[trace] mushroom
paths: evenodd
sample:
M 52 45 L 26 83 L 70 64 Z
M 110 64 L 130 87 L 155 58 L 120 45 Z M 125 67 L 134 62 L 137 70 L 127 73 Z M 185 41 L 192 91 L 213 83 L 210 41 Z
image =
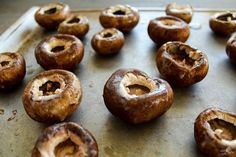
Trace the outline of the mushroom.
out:
M 26 71 L 25 59 L 24 58 L 20 53 L 16 52 L 3 52 L 5 53 L 0 53 L 0 90 L 6 90 L 14 88 L 17 85 L 23 80 L 25 75 Z
M 98 53 L 104 55 L 108 55 L 118 53 L 123 46 L 124 44 L 124 37 L 123 33 L 118 30 L 114 28 L 108 28 L 110 29 L 105 29 L 99 32 L 94 35 L 91 41 L 91 44 L 94 50 Z
M 38 138 L 32 153 L 32 157 L 98 157 L 98 148 L 97 143 L 95 139 L 92 134 L 81 126 L 76 123 L 72 122 L 65 122 L 63 123 L 55 124 L 45 129 L 44 130 Z
M 107 81 L 104 87 L 103 94 L 104 101 L 106 106 L 111 113 L 115 116 L 129 123 L 135 124 L 147 122 L 164 114 L 171 106 L 173 102 L 173 93 L 172 89 L 169 84 L 165 81 L 161 79 L 151 79 L 148 75 L 143 72 L 136 69 L 119 69 L 111 75 L 111 76 Z
M 37 75 L 32 79 L 30 80 L 25 88 L 22 98 L 23 104 L 26 111 L 29 116 L 33 119 L 40 122 L 50 123 L 55 122 L 62 121 L 74 112 L 80 104 L 82 96 L 82 91 L 79 79 L 72 73 L 68 71 L 55 69 L 57 70 L 51 70 L 43 72 Z
M 231 12 L 223 12 L 221 13 L 217 13 L 213 15 L 210 19 L 209 23 L 210 27 L 212 30 L 214 32 L 221 35 L 227 36 L 234 32 L 236 32 L 236 14 L 235 14 Z
M 202 80 L 206 75 L 207 74 L 209 65 L 208 64 L 208 59 L 206 55 L 201 51 L 181 42 L 175 42 L 167 42 L 166 44 L 162 45 L 160 49 L 158 50 L 156 60 L 157 67 L 161 75 L 171 83 L 178 86 L 189 86 Z
M 60 24 L 58 29 L 58 33 L 64 34 L 68 34 L 73 35 L 81 39 L 82 38 L 86 35 L 89 30 L 89 25 L 87 17 L 77 14 L 71 14 Z
M 236 34 L 233 34 L 229 39 L 227 42 L 226 49 L 226 53 L 231 61 L 234 63 L 236 63 Z
M 43 68 L 47 70 L 52 69 L 56 69 L 73 70 L 78 63 L 80 63 L 84 55 L 84 48 L 83 44 L 79 39 L 72 35 L 61 34 L 57 34 L 48 37 L 41 41 L 38 45 L 35 50 L 35 56 L 37 61 Z
M 47 29 L 56 29 L 61 22 L 64 21 L 69 14 L 70 13 L 70 9 L 68 5 L 61 3 L 50 3 L 46 5 L 39 8 L 35 14 L 35 19 L 38 24 L 43 27 Z
M 193 13 L 193 9 L 191 5 L 179 5 L 175 3 L 171 3 L 166 6 L 166 10 L 165 11 L 167 15 L 169 15 L 177 17 L 183 20 L 187 23 L 190 23 L 192 19 Z
M 106 28 L 116 28 L 124 33 L 129 32 L 138 24 L 139 20 L 139 13 L 137 9 L 128 5 L 114 5 L 116 6 L 111 6 L 102 11 L 99 17 L 100 22 L 103 27 Z
M 218 108 L 209 108 L 202 112 L 197 118 L 194 125 L 194 134 L 196 142 L 200 150 L 208 156 L 211 157 L 235 157 L 236 155 L 236 115 L 233 113 L 228 112 Z
M 149 36 L 156 44 L 160 46 L 165 43 L 169 41 L 180 41 L 184 42 L 188 39 L 190 32 L 190 30 L 188 24 L 179 18 L 171 16 L 163 16 L 154 19 L 149 22 L 148 28 L 148 32 Z

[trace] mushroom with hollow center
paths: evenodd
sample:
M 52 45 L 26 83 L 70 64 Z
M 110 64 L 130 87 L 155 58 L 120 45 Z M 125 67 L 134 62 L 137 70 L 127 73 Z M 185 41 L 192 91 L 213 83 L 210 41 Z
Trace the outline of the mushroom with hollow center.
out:
M 24 58 L 20 53 L 16 52 L 3 52 L 5 53 L 0 53 L 0 90 L 10 89 L 14 87 L 20 83 L 24 78 L 26 71 L 25 59 Z
M 98 148 L 97 143 L 95 139 L 92 134 L 81 126 L 73 122 L 63 122 L 65 123 L 61 123 L 50 126 L 44 130 L 38 138 L 32 153 L 32 157 L 98 157 Z
M 210 27 L 212 30 L 214 32 L 221 35 L 227 36 L 233 33 L 234 32 L 236 32 L 236 14 L 231 12 L 223 12 L 221 13 L 217 13 L 213 15 L 210 19 L 209 23 Z
M 160 116 L 166 112 L 171 106 L 173 102 L 173 93 L 172 89 L 169 84 L 165 81 L 161 79 L 152 79 L 143 72 L 136 69 L 120 69 L 113 73 L 104 86 L 103 95 L 104 100 L 105 104 L 108 109 L 114 116 L 118 117 L 123 120 L 134 124 L 147 122 L 155 118 Z
M 236 115 L 232 113 L 216 108 L 210 108 L 200 113 L 195 122 L 194 127 L 194 134 L 196 142 L 200 150 L 204 153 L 211 157 L 235 157 L 236 155 Z
M 70 10 L 69 6 L 65 4 L 61 3 L 50 3 L 46 5 L 39 8 L 35 14 L 35 19 L 38 24 L 43 27 L 47 29 L 56 29 L 61 22 L 64 21 L 69 14 Z
M 48 37 L 41 41 L 38 45 L 35 50 L 35 56 L 38 63 L 45 69 L 56 69 L 73 70 L 78 63 L 80 63 L 84 55 L 84 48 L 83 44 L 79 39 L 72 35 L 61 34 L 57 34 Z
M 190 32 L 190 30 L 188 24 L 179 18 L 171 16 L 161 16 L 163 17 L 159 17 L 152 20 L 150 20 L 148 27 L 148 34 L 151 39 L 158 45 L 160 46 L 165 43 L 169 41 L 180 41 L 184 42 L 188 39 Z
M 68 116 L 73 113 L 80 104 L 82 96 L 82 91 L 79 79 L 72 73 L 68 71 L 62 70 L 51 70 L 40 73 L 31 80 L 29 82 L 25 88 L 22 98 L 23 103 L 26 111 L 29 116 L 33 119 L 40 122 L 50 123 L 53 122 L 62 121 Z
M 108 55 L 118 53 L 123 46 L 124 44 L 124 37 L 123 33 L 118 30 L 114 28 L 107 28 L 109 29 L 105 29 L 99 32 L 94 35 L 91 41 L 91 44 L 94 50 L 98 53 L 104 55 Z
M 193 11 L 193 10 L 192 6 L 188 5 L 179 5 L 175 3 L 171 3 L 166 6 L 166 10 L 165 11 L 167 15 L 169 15 L 177 17 L 183 20 L 187 23 L 190 23 L 192 19 Z
M 158 50 L 156 60 L 157 67 L 161 75 L 163 76 L 171 83 L 178 86 L 189 86 L 202 80 L 206 75 L 207 74 L 209 65 L 208 64 L 208 59 L 206 55 L 202 52 L 188 45 L 181 42 L 175 42 L 167 42 L 166 44 L 162 45 L 160 49 Z
M 77 14 L 71 14 L 59 25 L 58 32 L 62 34 L 68 34 L 77 36 L 78 38 L 82 38 L 86 35 L 89 30 L 89 25 L 87 17 Z
M 138 24 L 139 20 L 139 13 L 137 9 L 128 5 L 114 5 L 116 6 L 111 6 L 108 8 L 102 11 L 99 17 L 100 22 L 103 27 L 106 28 L 115 28 L 123 32 L 128 32 L 130 31 Z
M 236 34 L 233 34 L 229 39 L 227 42 L 226 49 L 226 53 L 231 61 L 234 63 L 236 63 Z

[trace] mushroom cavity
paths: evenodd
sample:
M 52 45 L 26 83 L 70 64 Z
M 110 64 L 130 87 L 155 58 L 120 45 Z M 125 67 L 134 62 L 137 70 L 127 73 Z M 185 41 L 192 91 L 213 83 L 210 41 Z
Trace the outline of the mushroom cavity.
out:
M 166 49 L 166 51 L 175 62 L 181 65 L 186 66 L 191 68 L 192 67 L 195 65 L 197 65 L 199 60 L 201 59 L 201 53 L 200 51 L 189 47 L 190 46 L 174 44 L 173 45 L 169 45 Z
M 8 66 L 8 67 L 12 65 L 13 63 L 13 59 L 8 55 L 0 55 L 0 68 L 3 68 Z
M 55 7 L 48 9 L 43 12 L 46 14 L 53 14 L 57 12 L 57 8 Z
M 71 24 L 76 23 L 78 23 L 82 20 L 80 18 L 75 16 L 75 17 L 68 21 L 67 23 Z
M 124 95 L 134 96 L 132 97 L 143 95 L 151 92 L 157 88 L 158 87 L 154 81 L 153 80 L 142 75 L 136 75 L 133 73 L 127 73 L 123 78 L 121 81 L 120 85 L 120 89 L 126 94 Z
M 50 76 L 52 77 L 46 77 L 34 80 L 34 82 L 32 84 L 32 92 L 33 98 L 32 96 L 33 101 L 44 101 L 52 99 L 59 97 L 66 85 L 66 84 L 63 78 L 61 77 L 56 77 Z
M 226 13 L 228 14 L 224 14 L 217 16 L 219 17 L 216 17 L 218 20 L 230 22 L 236 22 L 236 14 L 230 13 Z
M 215 118 L 217 119 L 213 119 L 208 122 L 210 124 L 211 128 L 214 132 L 216 136 L 222 139 L 230 141 L 235 140 L 236 140 L 236 127 L 233 123 L 222 120 L 223 119 Z
M 157 22 L 161 23 L 159 24 L 163 26 L 174 27 L 180 27 L 182 25 L 181 22 L 174 19 L 161 19 L 161 20 Z

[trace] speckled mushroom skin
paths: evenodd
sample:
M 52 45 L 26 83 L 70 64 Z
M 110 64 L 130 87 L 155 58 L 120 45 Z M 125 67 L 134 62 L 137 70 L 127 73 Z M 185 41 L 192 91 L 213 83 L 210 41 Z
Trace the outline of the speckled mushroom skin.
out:
M 22 97 L 22 101 L 25 109 L 28 115 L 33 119 L 39 122 L 50 123 L 62 121 L 68 116 L 74 112 L 80 104 L 82 97 L 82 91 L 79 79 L 72 73 L 68 71 L 55 69 L 57 70 L 51 70 L 40 73 L 32 79 L 29 81 L 24 90 L 23 96 Z M 47 98 L 42 96 L 40 99 L 36 96 L 32 94 L 38 92 L 33 92 L 33 90 L 39 90 L 33 88 L 33 85 L 35 81 L 44 79 L 50 77 L 62 84 L 63 83 L 62 81 L 66 82 L 65 83 L 65 87 L 61 90 L 63 91 L 52 98 Z
M 102 11 L 99 17 L 100 22 L 103 27 L 106 28 L 116 28 L 121 31 L 127 33 L 125 32 L 129 32 L 138 24 L 139 20 L 139 13 L 137 9 L 128 5 L 115 5 L 117 6 L 112 6 Z M 117 10 L 120 10 L 128 12 L 124 15 L 114 15 L 113 12 Z
M 6 61 L 4 58 L 7 57 L 7 61 L 11 61 L 10 62 L 10 64 L 5 66 L 0 65 L 0 90 L 8 90 L 13 88 L 21 82 L 24 78 L 26 71 L 25 59 L 23 57 L 20 53 L 16 52 L 3 52 L 5 53 L 0 53 L 0 62 L 5 61 Z
M 217 13 L 212 16 L 209 21 L 209 25 L 212 31 L 220 35 L 227 36 L 233 33 L 234 32 L 236 32 L 236 21 L 235 23 L 236 18 L 235 14 L 234 14 L 230 12 L 224 12 L 222 13 Z M 228 21 L 220 20 L 219 17 L 221 16 L 234 16 L 235 19 L 233 23 L 233 21 Z
M 88 156 L 83 156 L 85 155 L 81 154 L 80 153 L 78 157 L 98 157 L 99 152 L 97 143 L 95 139 L 92 134 L 81 126 L 73 122 L 63 122 L 65 123 L 61 123 L 50 126 L 43 131 L 39 137 L 32 152 L 32 157 L 49 157 L 51 155 L 55 156 L 54 151 L 55 148 L 59 143 L 71 138 L 71 134 L 72 134 L 81 140 L 83 144 L 84 145 L 80 147 L 86 148 L 85 152 Z
M 196 49 L 188 45 L 181 42 L 167 42 L 166 44 L 162 45 L 159 49 L 157 53 L 156 60 L 157 67 L 161 75 L 172 84 L 184 87 L 192 85 L 202 80 L 207 74 L 209 66 L 207 56 L 199 50 Z M 169 47 L 174 44 L 174 45 L 178 45 L 178 47 L 183 46 L 181 47 L 186 48 L 193 52 L 197 51 L 199 53 L 197 53 L 199 57 L 194 61 L 194 65 L 192 66 L 188 66 L 187 64 L 181 63 L 180 63 L 174 59 L 169 55 L 168 48 Z
M 190 34 L 190 30 L 188 24 L 186 23 L 182 20 L 176 17 L 170 16 L 161 16 L 163 17 L 159 17 L 152 20 L 150 20 L 148 27 L 148 33 L 150 37 L 156 44 L 160 46 L 165 43 L 169 41 L 178 41 L 185 42 L 188 38 Z M 160 24 L 160 21 L 165 21 L 170 20 L 175 21 L 179 24 L 175 26 L 170 26 L 162 24 Z
M 113 73 L 106 83 L 104 87 L 103 94 L 104 101 L 106 106 L 111 113 L 115 116 L 129 123 L 135 124 L 147 122 L 164 114 L 171 106 L 173 102 L 173 93 L 172 89 L 169 84 L 165 81 L 161 79 L 152 79 L 158 87 L 149 93 L 135 97 L 132 97 L 128 95 L 124 95 L 120 90 L 120 85 L 122 80 L 127 73 L 131 73 L 137 76 L 139 75 L 144 77 L 147 79 L 151 79 L 145 73 L 140 71 L 136 69 L 120 69 Z
M 177 17 L 183 20 L 187 23 L 190 23 L 192 19 L 193 14 L 193 10 L 192 6 L 188 5 L 179 5 L 175 3 L 171 3 L 166 6 L 166 10 L 165 11 L 167 15 L 169 15 Z
M 196 142 L 200 150 L 208 156 L 211 157 L 235 157 L 236 155 L 236 146 L 231 145 L 223 143 L 222 140 L 215 135 L 208 122 L 209 121 L 216 118 L 220 118 L 220 119 L 233 123 L 235 126 L 236 122 L 236 115 L 232 113 L 216 108 L 209 108 L 202 112 L 197 118 L 194 125 L 194 134 Z
M 236 64 L 236 34 L 233 34 L 227 42 L 226 49 L 226 53 L 231 61 Z
M 123 46 L 125 41 L 123 33 L 118 30 L 114 28 L 108 28 L 110 29 L 105 29 L 101 31 L 94 35 L 91 41 L 91 44 L 94 50 L 99 54 L 104 55 L 108 55 L 118 53 Z M 110 37 L 104 37 L 105 33 L 106 34 L 109 33 L 113 35 Z
M 83 44 L 79 39 L 72 35 L 61 34 L 57 34 L 48 37 L 41 41 L 37 46 L 35 50 L 35 56 L 38 64 L 40 64 L 43 68 L 47 70 L 52 69 L 56 69 L 73 70 L 78 63 L 80 63 L 84 55 L 84 48 Z M 62 41 L 66 49 L 56 53 L 52 52 L 51 51 L 52 45 L 54 46 L 58 45 L 59 47 Z
M 60 23 L 64 21 L 69 14 L 70 13 L 70 9 L 68 5 L 61 3 L 50 3 L 40 8 L 39 9 L 35 14 L 35 19 L 38 24 L 43 27 L 47 29 L 56 29 L 59 25 Z M 46 14 L 45 11 L 52 8 L 57 8 L 57 11 L 54 13 L 50 14 Z

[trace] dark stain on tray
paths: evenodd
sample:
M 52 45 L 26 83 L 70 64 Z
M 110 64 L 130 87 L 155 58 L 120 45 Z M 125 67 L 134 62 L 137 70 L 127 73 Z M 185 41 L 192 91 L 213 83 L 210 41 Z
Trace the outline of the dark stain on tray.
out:
M 0 109 L 0 115 L 4 115 L 4 109 Z
M 15 119 L 17 112 L 17 110 L 12 110 L 12 114 L 14 114 L 6 120 L 8 121 L 12 121 L 11 120 Z

